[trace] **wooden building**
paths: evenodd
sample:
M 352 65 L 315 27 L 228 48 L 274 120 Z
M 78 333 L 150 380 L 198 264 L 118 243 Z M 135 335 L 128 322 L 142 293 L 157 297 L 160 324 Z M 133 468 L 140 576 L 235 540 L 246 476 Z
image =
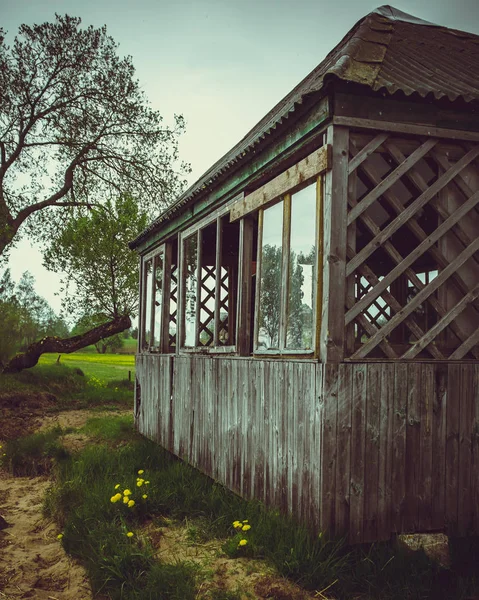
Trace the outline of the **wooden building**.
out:
M 385 5 L 360 20 L 324 61 L 130 245 L 141 257 L 141 328 L 137 365 L 136 421 L 140 431 L 237 493 L 279 507 L 315 528 L 349 536 L 351 544 L 389 538 L 394 532 L 445 531 L 452 535 L 479 535 L 479 36 L 427 23 Z

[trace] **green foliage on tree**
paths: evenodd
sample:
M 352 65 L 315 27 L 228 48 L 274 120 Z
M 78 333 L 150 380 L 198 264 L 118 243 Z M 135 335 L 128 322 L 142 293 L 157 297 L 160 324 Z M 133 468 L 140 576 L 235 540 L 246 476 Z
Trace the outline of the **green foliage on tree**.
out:
M 7 268 L 0 279 L 0 366 L 8 360 L 14 353 L 18 344 L 20 325 L 20 310 L 14 294 L 14 284 L 11 278 L 10 272 Z
M 265 331 L 269 339 L 268 347 L 278 347 L 279 341 L 279 333 L 281 301 L 281 279 L 282 257 L 282 247 L 268 244 L 262 248 L 261 261 L 260 311 L 259 320 L 259 328 Z
M 22 25 L 11 46 L 6 45 L 4 30 L 0 32 L 0 256 L 18 237 L 20 227 L 39 239 L 48 239 L 49 235 L 75 214 L 74 209 L 103 203 L 105 199 L 128 191 L 146 207 L 154 205 L 156 210 L 166 206 L 181 191 L 183 167 L 176 171 L 177 151 L 177 138 L 184 128 L 183 117 L 175 116 L 174 127 L 165 126 L 159 113 L 151 108 L 136 78 L 131 58 L 118 56 L 118 45 L 107 33 L 106 28 L 81 27 L 81 19 L 57 14 L 54 22 L 31 26 Z
M 71 352 L 131 327 L 130 315 L 136 310 L 136 266 L 126 275 L 125 263 L 130 259 L 126 243 L 139 233 L 141 229 L 123 231 L 127 222 L 115 223 L 119 205 L 110 199 L 117 197 L 126 204 L 135 197 L 139 215 L 155 209 L 156 214 L 178 196 L 185 184 L 182 178 L 190 167 L 178 164 L 177 139 L 184 129 L 183 117 L 175 115 L 173 126 L 165 125 L 159 112 L 151 108 L 136 78 L 131 58 L 119 56 L 118 45 L 107 33 L 106 28 L 82 27 L 80 18 L 56 15 L 54 22 L 31 26 L 23 24 L 10 47 L 7 43 L 4 30 L 0 31 L 0 261 L 23 232 L 46 244 L 54 240 L 59 244 L 48 247 L 47 264 L 55 271 L 64 264 L 69 276 L 75 278 L 77 298 L 67 292 L 66 306 L 80 313 L 101 314 L 107 321 L 90 331 L 64 342 L 56 338 L 33 342 L 23 356 L 17 356 L 4 369 L 11 372 L 33 366 L 44 351 Z M 86 239 L 96 249 L 88 255 L 85 244 L 75 251 L 74 247 L 96 222 L 103 222 L 103 229 L 96 228 L 96 235 Z M 133 278 L 135 282 L 134 298 L 130 291 Z M 107 270 L 109 276 L 101 281 Z M 116 252 L 122 243 L 121 254 Z
M 0 364 L 4 363 L 19 350 L 23 350 L 35 340 L 47 336 L 65 336 L 69 335 L 69 330 L 63 318 L 57 316 L 46 300 L 36 293 L 34 287 L 35 281 L 33 277 L 28 271 L 24 273 L 17 286 L 13 282 L 8 268 L 0 279 Z
M 103 207 L 88 209 L 81 215 L 71 219 L 59 233 L 53 237 L 45 253 L 45 264 L 48 269 L 64 274 L 62 281 L 64 294 L 63 299 L 65 307 L 70 314 L 101 316 L 102 320 L 114 319 L 121 315 L 135 316 L 138 306 L 138 261 L 136 255 L 128 250 L 128 242 L 137 236 L 147 225 L 147 215 L 141 212 L 136 201 L 130 195 L 120 195 L 116 200 L 108 200 Z

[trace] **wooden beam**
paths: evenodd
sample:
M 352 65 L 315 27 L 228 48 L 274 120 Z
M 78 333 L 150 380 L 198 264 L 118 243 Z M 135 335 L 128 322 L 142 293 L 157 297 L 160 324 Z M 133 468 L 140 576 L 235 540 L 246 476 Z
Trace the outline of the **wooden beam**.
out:
M 251 332 L 252 270 L 253 248 L 253 222 L 251 218 L 245 217 L 240 222 L 240 229 L 238 273 L 238 290 L 237 315 L 236 343 L 238 352 L 242 356 L 248 356 L 251 352 Z
M 219 346 L 219 336 L 220 314 L 221 277 L 221 269 L 222 253 L 223 237 L 221 225 L 221 218 L 219 215 L 216 220 L 216 248 L 215 271 L 215 304 L 214 315 L 213 346 L 215 347 Z
M 403 320 L 408 316 L 433 293 L 459 268 L 479 249 L 479 238 L 475 238 L 477 239 L 472 243 L 462 252 L 430 283 L 424 288 L 398 313 L 385 325 L 381 329 L 374 337 L 369 340 L 354 354 L 352 358 L 361 358 L 365 356 L 377 345 Z
M 323 212 L 324 218 L 323 292 L 320 343 L 320 359 L 324 362 L 341 362 L 344 357 L 344 341 L 345 335 L 344 316 L 346 297 L 346 280 L 345 276 L 346 260 L 346 247 L 348 192 L 349 132 L 347 128 L 330 126 L 327 131 L 327 142 L 332 148 L 332 168 L 325 175 L 325 191 Z
M 370 155 L 374 153 L 389 136 L 387 133 L 380 133 L 364 146 L 360 152 L 350 160 L 348 168 L 348 174 L 351 175 Z
M 230 216 L 230 221 L 232 222 L 272 202 L 284 194 L 293 190 L 300 185 L 326 171 L 330 168 L 331 154 L 331 150 L 329 146 L 323 146 L 261 187 L 250 194 L 246 195 L 243 200 L 237 202 L 231 207 Z
M 439 321 L 419 340 L 400 358 L 405 359 L 413 359 L 424 348 L 447 326 L 472 302 L 479 296 L 479 283 L 465 296 Z M 469 341 L 467 339 L 461 347 Z
M 434 183 L 405 209 L 401 214 L 382 230 L 348 263 L 346 274 L 349 275 L 376 250 L 381 245 L 386 241 L 402 226 L 413 216 L 434 196 L 456 176 L 462 169 L 476 158 L 479 154 L 479 145 L 468 152 L 461 160 L 456 163 Z
M 167 243 L 164 247 L 162 293 L 161 328 L 159 340 L 160 340 L 160 353 L 169 353 L 169 333 L 170 301 L 171 279 L 172 255 L 172 243 Z
M 345 323 L 348 324 L 364 310 L 400 275 L 434 244 L 440 238 L 456 224 L 458 220 L 463 218 L 470 210 L 476 206 L 479 201 L 479 190 L 454 213 L 427 237 L 401 262 L 393 269 L 370 291 L 357 302 L 346 314 Z
M 354 222 L 360 214 L 367 210 L 374 202 L 390 188 L 410 169 L 426 154 L 437 144 L 438 139 L 429 139 L 420 146 L 386 177 L 376 186 L 372 189 L 370 193 L 353 208 L 349 211 L 348 218 L 348 225 Z
M 466 131 L 417 125 L 392 122 L 386 122 L 375 120 L 336 116 L 332 118 L 334 125 L 383 131 L 396 132 L 400 133 L 418 135 L 470 141 L 479 141 L 479 132 Z
M 477 344 L 479 344 L 479 326 L 468 339 L 463 342 L 453 353 L 449 358 L 452 360 L 462 359 L 465 355 L 469 351 Z
M 413 215 L 405 224 L 420 242 L 425 241 L 428 237 Z M 398 215 L 402 214 L 404 206 L 390 188 L 383 195 Z M 407 175 L 421 192 L 426 192 L 430 187 L 414 168 Z M 445 268 L 449 262 L 435 246 L 430 246 L 429 252 L 440 268 Z M 404 156 L 397 146 L 389 140 L 383 145 L 398 163 L 404 160 Z M 383 248 L 398 266 L 403 260 L 390 241 L 385 241 Z M 376 170 L 370 165 L 363 165 L 362 170 L 376 186 L 382 180 Z M 422 290 L 425 286 L 412 269 L 407 267 L 405 274 L 417 289 Z M 448 312 L 439 300 L 434 296 L 429 296 L 428 301 L 442 318 Z M 369 216 L 361 215 L 361 219 L 371 233 L 375 236 L 381 232 Z M 469 291 L 457 273 L 453 273 L 452 279 L 464 295 Z M 458 324 L 454 320 L 450 325 L 450 329 L 460 340 L 464 340 L 465 336 Z M 443 218 L 447 219 L 450 215 L 441 208 L 439 201 L 434 205 L 434 197 L 430 200 Z M 433 341 L 429 350 L 437 360 L 441 358 Z M 418 340 L 425 334 L 413 331 L 406 320 L 405 324 L 409 327 Z M 467 236 L 461 239 L 465 247 L 469 245 L 470 241 Z M 460 172 L 453 181 L 457 181 L 461 176 Z M 352 146 L 350 151 L 354 154 L 355 150 Z M 460 224 L 456 223 L 456 230 Z M 348 259 L 352 255 L 348 254 Z M 448 168 L 452 167 L 449 163 Z

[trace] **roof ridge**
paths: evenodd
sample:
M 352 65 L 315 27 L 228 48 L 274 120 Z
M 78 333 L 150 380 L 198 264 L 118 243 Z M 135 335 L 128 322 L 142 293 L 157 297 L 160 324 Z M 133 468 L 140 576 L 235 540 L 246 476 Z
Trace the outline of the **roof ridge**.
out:
M 384 5 L 377 8 L 372 11 L 367 16 L 374 14 L 378 14 L 390 20 L 396 20 L 410 23 L 415 24 L 431 26 L 436 27 L 442 27 L 442 26 L 419 18 L 412 15 L 404 12 L 390 5 Z

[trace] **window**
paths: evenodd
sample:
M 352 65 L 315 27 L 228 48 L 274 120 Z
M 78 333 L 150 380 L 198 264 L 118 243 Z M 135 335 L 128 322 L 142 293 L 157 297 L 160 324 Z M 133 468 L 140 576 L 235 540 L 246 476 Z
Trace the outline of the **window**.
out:
M 187 230 L 182 237 L 182 282 L 183 288 L 182 318 L 182 348 L 187 350 L 196 349 L 225 350 L 234 349 L 236 342 L 236 300 L 238 281 L 239 223 L 230 223 L 228 213 L 203 226 L 199 225 L 196 230 Z
M 162 352 L 173 352 L 176 346 L 177 324 L 177 282 L 178 278 L 177 257 L 177 241 L 173 240 L 143 258 L 142 276 L 141 336 L 141 351 Z
M 290 353 L 308 353 L 314 351 L 316 311 L 317 263 L 317 183 L 313 183 L 293 194 L 285 194 L 276 204 L 260 210 L 260 225 L 258 254 L 259 260 L 259 272 L 256 297 L 255 352 Z

